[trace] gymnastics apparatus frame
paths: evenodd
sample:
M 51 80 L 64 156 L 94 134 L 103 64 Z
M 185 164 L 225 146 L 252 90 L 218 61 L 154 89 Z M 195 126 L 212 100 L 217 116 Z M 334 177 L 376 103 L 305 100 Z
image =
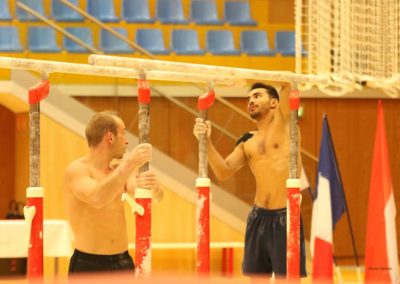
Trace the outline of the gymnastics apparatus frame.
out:
M 209 87 L 209 92 L 198 98 L 199 117 L 207 120 L 207 110 L 212 106 L 215 96 L 214 85 L 233 85 L 248 80 L 256 80 L 286 82 L 291 82 L 295 86 L 289 97 L 290 115 L 290 156 L 289 177 L 286 182 L 287 192 L 287 233 L 287 278 L 292 279 L 300 279 L 300 203 L 301 199 L 298 166 L 298 153 L 299 149 L 298 134 L 298 109 L 300 101 L 299 93 L 296 87 L 298 83 L 319 84 L 327 84 L 327 79 L 321 76 L 297 74 L 285 71 L 267 71 L 196 64 L 167 61 L 100 55 L 89 55 L 89 64 L 84 64 L 6 57 L 0 57 L 0 68 L 36 71 L 42 75 L 42 79 L 39 84 L 29 89 L 30 145 L 30 184 L 26 192 L 27 202 L 24 213 L 28 226 L 29 241 L 28 254 L 28 279 L 43 278 L 43 204 L 44 190 L 40 185 L 40 101 L 46 98 L 49 93 L 49 81 L 48 76 L 52 73 L 64 73 L 138 79 L 139 125 L 139 143 L 148 142 L 149 132 L 150 80 L 206 83 Z M 197 227 L 197 271 L 199 275 L 208 275 L 210 268 L 210 232 L 209 228 L 210 208 L 210 187 L 211 183 L 208 177 L 207 150 L 207 139 L 206 134 L 199 136 L 199 173 L 196 184 L 198 194 L 196 223 Z M 147 275 L 151 273 L 151 204 L 152 194 L 147 189 L 135 189 L 135 201 L 131 196 L 123 195 L 121 199 L 126 200 L 136 214 L 136 238 L 135 261 L 137 275 Z M 144 164 L 138 171 L 148 171 L 148 164 Z

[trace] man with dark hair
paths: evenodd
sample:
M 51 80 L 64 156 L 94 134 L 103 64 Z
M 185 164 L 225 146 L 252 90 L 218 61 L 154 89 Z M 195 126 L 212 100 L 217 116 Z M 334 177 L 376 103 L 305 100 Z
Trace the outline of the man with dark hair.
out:
M 277 91 L 273 86 L 258 82 L 256 83 L 255 83 L 251 86 L 250 91 L 261 88 L 261 89 L 265 89 L 269 95 L 273 98 L 277 99 L 279 102 L 279 95 Z
M 245 238 L 245 246 L 243 264 L 243 273 L 251 275 L 269 275 L 273 273 L 278 277 L 286 276 L 286 182 L 289 172 L 290 137 L 289 112 L 288 99 L 291 88 L 290 84 L 282 84 L 280 95 L 273 86 L 260 83 L 255 83 L 250 89 L 248 96 L 247 110 L 251 118 L 255 120 L 257 125 L 257 130 L 246 133 L 239 139 L 233 151 L 224 159 L 217 151 L 210 138 L 211 128 L 209 121 L 204 121 L 197 117 L 193 132 L 196 137 L 201 133 L 207 133 L 208 141 L 208 161 L 218 180 L 226 180 L 247 163 L 256 179 L 256 192 L 253 208 L 248 217 Z M 301 275 L 306 277 L 305 262 L 305 251 L 303 230 L 301 228 Z
M 116 112 L 100 112 L 93 116 L 86 127 L 86 135 L 89 148 L 88 154 L 70 163 L 65 172 L 63 188 L 71 225 L 75 235 L 75 250 L 70 262 L 69 273 L 101 271 L 129 270 L 133 272 L 134 264 L 131 257 L 128 253 L 128 243 L 126 223 L 124 212 L 124 204 L 121 200 L 121 195 L 126 192 L 132 193 L 138 187 L 151 190 L 155 199 L 161 199 L 162 193 L 155 175 L 149 171 L 137 175 L 138 168 L 151 160 L 152 152 L 152 146 L 146 143 L 137 145 L 130 153 L 125 154 L 128 143 L 125 132 L 125 124 Z M 113 166 L 111 162 L 116 159 L 120 159 L 119 163 Z

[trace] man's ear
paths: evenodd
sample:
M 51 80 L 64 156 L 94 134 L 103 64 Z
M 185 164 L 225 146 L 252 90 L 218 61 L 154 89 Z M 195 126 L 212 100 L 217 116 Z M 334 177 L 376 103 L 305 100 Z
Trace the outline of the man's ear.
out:
M 109 131 L 108 133 L 107 131 L 106 137 L 107 141 L 111 143 L 113 142 L 114 138 L 114 137 L 113 133 Z
M 279 104 L 279 100 L 275 98 L 272 98 L 270 102 L 270 105 L 271 109 L 275 109 Z

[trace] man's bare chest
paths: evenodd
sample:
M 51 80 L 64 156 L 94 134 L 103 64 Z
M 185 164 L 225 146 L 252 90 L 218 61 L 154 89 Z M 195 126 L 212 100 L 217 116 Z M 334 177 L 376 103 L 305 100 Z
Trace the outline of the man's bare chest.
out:
M 244 150 L 246 155 L 249 160 L 258 159 L 267 159 L 273 157 L 277 157 L 281 156 L 283 157 L 289 154 L 288 150 L 289 148 L 289 137 L 285 137 L 284 135 L 255 135 L 244 144 Z

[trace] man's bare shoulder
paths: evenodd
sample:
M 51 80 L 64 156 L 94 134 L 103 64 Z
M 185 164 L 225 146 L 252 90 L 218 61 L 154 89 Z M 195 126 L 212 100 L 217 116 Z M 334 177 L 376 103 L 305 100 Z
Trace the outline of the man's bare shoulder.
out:
M 236 147 L 239 146 L 243 145 L 245 143 L 254 136 L 257 132 L 258 131 L 251 131 L 244 133 L 236 142 Z
M 85 157 L 81 157 L 83 158 L 80 158 L 71 162 L 67 167 L 65 171 L 65 176 L 73 176 L 77 174 L 83 174 L 88 173 L 90 172 L 90 168 L 86 158 Z

